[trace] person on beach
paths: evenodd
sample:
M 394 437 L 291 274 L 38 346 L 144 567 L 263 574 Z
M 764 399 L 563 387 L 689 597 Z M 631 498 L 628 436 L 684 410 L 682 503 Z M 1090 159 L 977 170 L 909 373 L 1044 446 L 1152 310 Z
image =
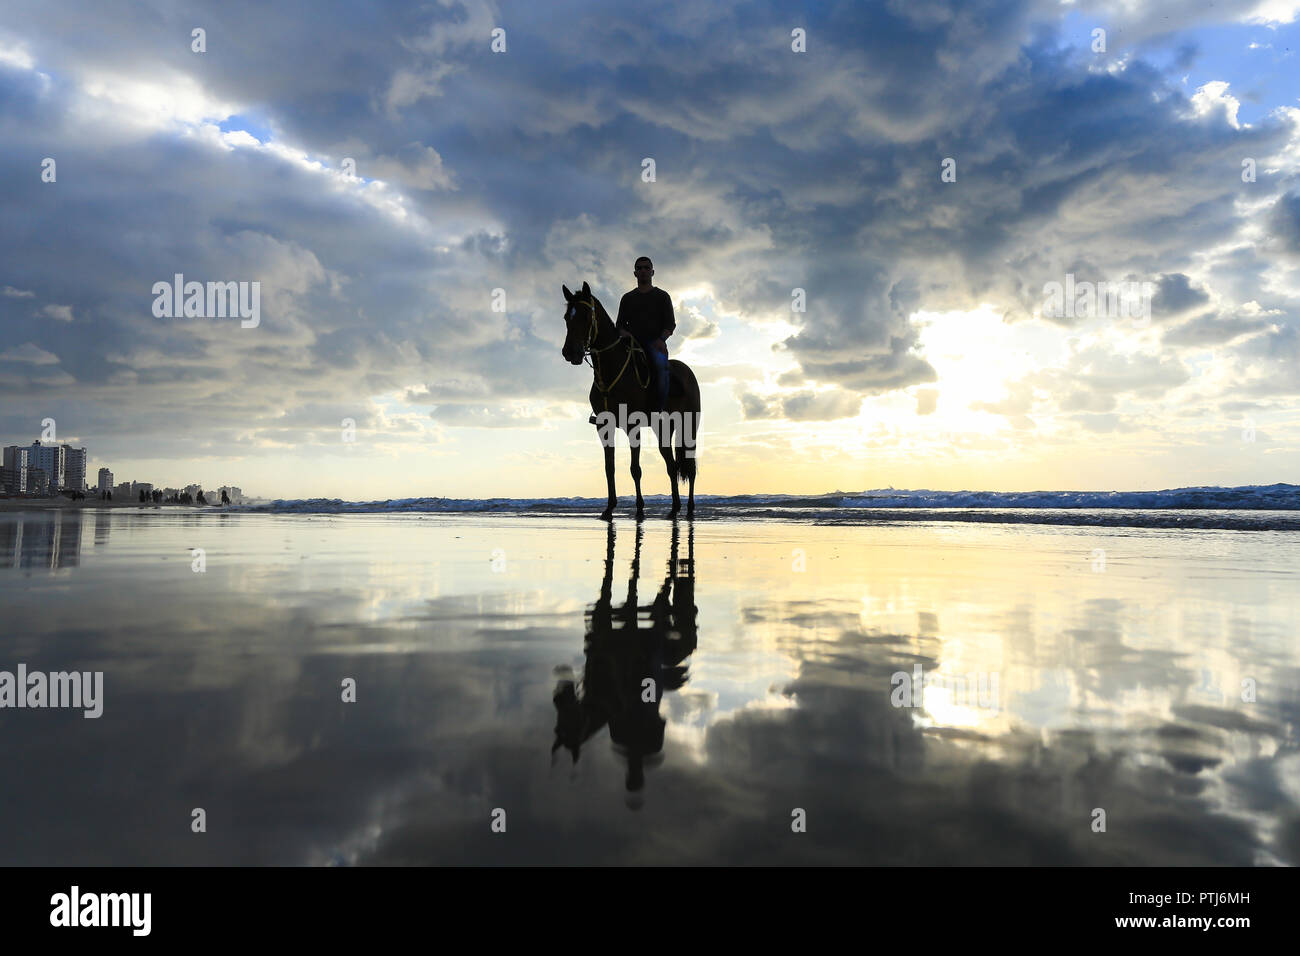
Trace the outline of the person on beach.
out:
M 675 320 L 671 298 L 667 292 L 652 285 L 651 280 L 654 274 L 653 264 L 649 257 L 641 256 L 634 261 L 634 275 L 637 281 L 637 288 L 625 294 L 621 299 L 615 326 L 622 334 L 634 337 L 642 346 L 650 362 L 650 410 L 663 412 L 669 386 L 668 353 L 665 339 L 675 331 Z

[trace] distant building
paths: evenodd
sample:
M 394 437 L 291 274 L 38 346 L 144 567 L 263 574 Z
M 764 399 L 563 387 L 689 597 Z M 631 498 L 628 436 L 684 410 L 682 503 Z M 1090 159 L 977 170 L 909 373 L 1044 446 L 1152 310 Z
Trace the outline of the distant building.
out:
M 98 478 L 97 487 L 100 492 L 112 491 L 114 475 L 107 467 L 101 467 L 98 472 Z
M 174 496 L 178 496 L 180 493 L 179 489 L 171 487 L 167 487 L 161 490 L 164 498 L 165 499 L 169 499 Z
M 114 495 L 118 498 L 129 498 L 131 495 L 132 482 L 122 482 L 114 488 Z
M 151 495 L 153 490 L 153 483 L 139 482 L 130 482 L 130 494 L 134 497 L 138 497 L 142 489 L 147 497 Z
M 38 439 L 29 448 L 29 468 L 38 468 L 44 471 L 49 489 L 47 493 L 56 493 L 64 486 L 66 475 L 66 446 L 56 445 L 42 445 Z
M 184 492 L 196 498 L 199 492 L 203 490 L 201 484 L 190 484 L 185 487 Z
M 50 483 L 48 475 L 41 467 L 29 467 L 27 471 L 27 494 L 35 496 L 50 496 Z
M 87 477 L 88 459 L 86 447 L 76 448 L 63 444 L 62 448 L 65 454 L 65 482 L 62 487 L 84 493 L 87 489 Z
M 30 456 L 28 447 L 22 446 L 8 446 L 3 449 L 3 467 L 7 473 L 4 482 L 5 491 L 11 494 L 22 494 L 26 492 L 28 481 L 27 476 Z
M 232 504 L 240 504 L 242 501 L 242 491 L 239 487 L 231 486 L 222 486 L 217 493 L 217 499 L 219 502 L 221 492 L 226 492 Z

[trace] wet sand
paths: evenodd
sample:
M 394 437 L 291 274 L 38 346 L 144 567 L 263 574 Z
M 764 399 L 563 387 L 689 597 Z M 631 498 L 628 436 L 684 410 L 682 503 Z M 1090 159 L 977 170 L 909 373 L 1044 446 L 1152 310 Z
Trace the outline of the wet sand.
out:
M 10 770 L 0 803 L 0 864 L 750 863 L 1243 865 L 1300 863 L 1299 534 L 914 522 L 845 527 L 775 521 L 644 521 L 514 515 L 264 515 L 163 509 L 0 513 L 0 670 L 104 671 L 103 716 L 88 720 L 75 710 L 0 708 L 0 758 Z M 205 809 L 207 834 L 191 832 L 192 809 Z

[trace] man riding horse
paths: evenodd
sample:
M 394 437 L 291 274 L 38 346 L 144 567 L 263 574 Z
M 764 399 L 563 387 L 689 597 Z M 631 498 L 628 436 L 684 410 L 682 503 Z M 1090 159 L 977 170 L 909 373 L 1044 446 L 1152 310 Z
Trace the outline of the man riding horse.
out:
M 589 420 L 595 425 L 604 450 L 608 503 L 601 517 L 609 520 L 616 505 L 614 459 L 616 428 L 628 433 L 638 518 L 644 514 L 644 503 L 641 491 L 640 434 L 643 427 L 652 427 L 671 482 L 673 516 L 680 510 L 678 476 L 688 481 L 687 515 L 693 514 L 696 470 L 696 442 L 699 430 L 701 404 L 699 384 L 689 367 L 678 360 L 669 360 L 663 339 L 676 329 L 669 295 L 649 284 L 654 265 L 643 256 L 634 263 L 639 287 L 623 296 L 617 327 L 585 281 L 576 294 L 561 286 L 567 303 L 565 318 L 567 333 L 562 353 L 566 361 L 578 366 L 589 358 L 594 378 L 589 395 L 593 414 Z

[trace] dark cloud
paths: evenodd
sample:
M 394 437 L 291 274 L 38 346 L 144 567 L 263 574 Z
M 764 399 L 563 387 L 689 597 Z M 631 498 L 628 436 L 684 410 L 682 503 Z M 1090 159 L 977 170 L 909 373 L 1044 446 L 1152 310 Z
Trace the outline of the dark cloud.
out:
M 0 431 L 23 436 L 42 415 L 64 416 L 100 439 L 121 433 L 115 416 L 172 410 L 156 427 L 180 449 L 199 414 L 214 442 L 274 440 L 284 411 L 362 407 L 382 393 L 401 394 L 447 424 L 510 424 L 512 401 L 581 401 L 588 382 L 563 363 L 560 282 L 590 281 L 606 304 L 618 302 L 635 255 L 650 254 L 669 293 L 707 283 L 722 310 L 756 322 L 791 322 L 781 357 L 799 364 L 779 382 L 802 390 L 780 398 L 741 397 L 744 417 L 842 418 L 859 398 L 938 381 L 910 318 L 917 309 L 968 309 L 986 301 L 1014 320 L 1041 309 L 1043 286 L 1070 271 L 1093 282 L 1145 276 L 1160 283 L 1157 312 L 1181 319 L 1214 296 L 1274 309 L 1250 273 L 1268 265 L 1245 252 L 1202 285 L 1198 254 L 1220 246 L 1255 214 L 1240 210 L 1239 158 L 1279 154 L 1294 128 L 1281 116 L 1235 127 L 1224 99 L 1198 113 L 1187 91 L 1142 55 L 1172 49 L 1175 66 L 1194 57 L 1191 43 L 1164 37 L 1176 25 L 1243 20 L 1251 5 L 1176 3 L 1176 14 L 1114 2 L 1079 6 L 1109 25 L 1112 56 L 1093 55 L 1086 35 L 1064 34 L 1059 4 L 1026 0 L 815 6 L 796 19 L 808 29 L 808 53 L 790 52 L 790 12 L 779 3 L 705 10 L 683 1 L 663 5 L 648 29 L 639 17 L 575 3 L 498 11 L 486 4 L 246 4 L 111 8 L 81 0 L 50 21 L 40 4 L 13 2 L 0 11 L 0 42 L 29 56 L 0 59 L 2 345 L 57 356 L 58 364 L 18 361 L 0 367 Z M 1071 409 L 1104 413 L 1114 392 L 1157 396 L 1187 379 L 1176 348 L 1198 346 L 1254 320 L 1200 318 L 1165 333 L 1166 355 L 1111 368 L 1073 363 L 1048 383 Z M 178 272 L 199 280 L 261 281 L 261 325 L 152 317 L 150 287 Z M 1300 253 L 1300 200 L 1262 163 L 1256 198 L 1280 195 L 1265 221 L 1281 252 Z M 1280 347 L 1273 374 L 1249 378 L 1255 394 L 1287 394 L 1295 355 Z M 681 340 L 726 338 L 717 322 L 694 318 L 678 305 Z M 58 159 L 58 183 L 40 182 L 41 157 Z M 491 53 L 489 30 L 507 28 L 508 53 Z M 190 51 L 190 29 L 207 29 L 207 53 Z M 956 159 L 957 182 L 940 182 L 940 162 Z M 641 182 L 642 158 L 655 159 L 656 182 Z M 789 311 L 794 288 L 805 289 L 807 311 Z M 261 138 L 221 138 L 214 123 Z M 494 311 L 494 289 L 505 290 L 507 311 Z M 357 180 L 343 175 L 343 159 L 355 159 Z
M 739 395 L 743 417 L 747 419 L 775 418 L 779 412 L 779 403 L 771 403 L 760 396 L 746 392 Z
M 1187 275 L 1180 273 L 1160 276 L 1156 282 L 1155 293 L 1151 300 L 1151 308 L 1152 318 L 1157 321 L 1167 320 L 1204 306 L 1209 300 L 1208 294 L 1202 289 L 1193 287 Z
M 828 392 L 804 392 L 784 397 L 781 404 L 784 417 L 795 421 L 818 420 L 830 420 L 857 416 L 863 399 L 859 396 L 849 392 L 836 390 Z
M 1164 344 L 1172 346 L 1201 346 L 1222 344 L 1269 327 L 1271 322 L 1258 318 L 1226 316 L 1222 317 L 1207 313 L 1165 331 L 1161 339 Z
M 1269 219 L 1270 233 L 1285 254 L 1300 257 L 1300 193 L 1294 193 L 1280 197 L 1273 206 Z
M 822 421 L 854 417 L 859 414 L 862 398 L 852 392 L 836 389 L 821 392 L 805 391 L 765 398 L 751 392 L 743 391 L 737 393 L 744 419 L 759 419 L 784 418 L 793 421 Z

